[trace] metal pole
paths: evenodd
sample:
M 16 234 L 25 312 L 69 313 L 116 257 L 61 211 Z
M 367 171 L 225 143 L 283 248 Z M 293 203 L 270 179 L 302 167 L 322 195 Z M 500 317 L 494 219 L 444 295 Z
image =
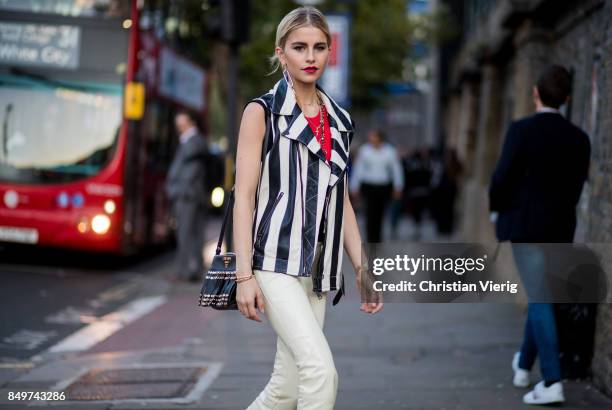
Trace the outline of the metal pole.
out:
M 227 126 L 227 133 L 229 144 L 229 152 L 232 156 L 235 154 L 237 145 L 237 125 L 236 118 L 237 106 L 238 80 L 237 76 L 238 72 L 238 50 L 239 46 L 237 41 L 233 41 L 231 34 L 228 42 L 228 69 L 227 92 L 227 117 L 228 121 Z M 233 1 L 224 2 L 225 9 L 228 29 L 229 28 L 230 33 L 234 35 L 233 18 L 234 12 L 233 8 L 235 5 Z M 233 249 L 233 218 L 229 218 L 226 243 L 227 243 L 227 249 Z
M 129 39 L 129 49 L 127 65 L 126 80 L 128 82 L 134 81 L 134 77 L 138 67 L 138 61 L 137 57 L 139 42 L 139 15 L 138 0 L 131 0 L 130 7 L 130 15 L 131 23 Z

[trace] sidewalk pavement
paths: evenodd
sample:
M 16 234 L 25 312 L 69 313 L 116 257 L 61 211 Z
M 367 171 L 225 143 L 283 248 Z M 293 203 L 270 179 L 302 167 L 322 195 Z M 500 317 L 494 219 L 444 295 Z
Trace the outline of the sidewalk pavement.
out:
M 349 295 L 337 306 L 328 305 L 325 330 L 333 353 L 340 380 L 336 409 L 514 409 L 529 408 L 521 403 L 522 390 L 511 386 L 510 360 L 519 343 L 522 324 L 522 314 L 514 304 L 387 304 L 381 313 L 373 316 L 359 312 L 356 289 L 348 282 Z M 248 321 L 237 312 L 216 312 L 195 307 L 198 285 L 178 284 L 168 290 L 168 303 L 107 340 L 105 348 L 96 347 L 85 353 L 44 358 L 41 364 L 22 375 L 1 390 L 4 399 L 7 392 L 17 390 L 41 390 L 57 386 L 60 381 L 73 378 L 77 372 L 94 367 L 157 363 L 176 366 L 198 363 L 221 363 L 223 367 L 205 392 L 192 403 L 158 403 L 148 400 L 132 402 L 72 402 L 52 405 L 57 409 L 244 409 L 265 385 L 271 371 L 275 349 L 275 337 L 269 325 Z M 567 400 L 564 409 L 612 409 L 612 400 L 604 397 L 587 382 L 564 382 Z M 24 407 L 4 402 L 3 408 L 19 409 Z
M 348 297 L 333 308 L 329 303 L 326 319 L 326 331 L 340 379 L 336 409 L 511 409 L 530 408 L 522 404 L 521 399 L 526 390 L 514 388 L 511 383 L 510 361 L 519 343 L 522 326 L 522 315 L 514 304 L 387 304 L 380 314 L 372 316 L 359 312 L 356 291 L 352 288 Z M 269 326 L 246 321 L 233 312 L 225 312 L 209 326 L 201 348 L 194 347 L 193 351 L 209 350 L 213 357 L 223 358 L 225 365 L 221 375 L 206 393 L 202 403 L 205 409 L 232 409 L 245 408 L 264 386 L 270 373 L 275 349 L 275 339 Z M 567 382 L 565 386 L 567 400 L 564 409 L 608 409 L 612 407 L 612 400 L 606 398 L 587 383 Z
M 329 300 L 325 329 L 339 375 L 339 389 L 336 406 L 337 410 L 452 409 L 527 409 L 520 399 L 527 390 L 514 388 L 511 383 L 511 357 L 519 346 L 524 317 L 519 306 L 512 304 L 386 304 L 382 312 L 374 316 L 359 312 L 359 299 L 351 274 L 347 268 L 347 295 L 335 308 Z M 129 365 L 192 366 L 202 362 L 208 369 L 211 380 L 206 389 L 191 400 L 158 402 L 148 399 L 132 401 L 50 403 L 53 409 L 206 409 L 244 409 L 264 387 L 271 372 L 275 349 L 275 336 L 267 321 L 262 324 L 246 320 L 237 312 L 220 312 L 196 307 L 199 284 L 168 284 L 161 275 L 171 266 L 162 266 L 143 283 L 142 295 L 165 295 L 168 302 L 84 353 L 43 356 L 34 368 L 14 372 L 14 378 L 0 390 L 2 409 L 21 409 L 24 405 L 8 404 L 5 400 L 8 390 L 41 390 L 65 385 L 79 373 L 91 368 Z M 611 409 L 612 400 L 605 397 L 587 382 L 564 382 L 566 397 L 565 409 Z M 0 369 L 0 379 L 8 380 L 6 370 Z M 142 374 L 140 382 L 147 384 Z M 532 380 L 540 380 L 535 373 Z

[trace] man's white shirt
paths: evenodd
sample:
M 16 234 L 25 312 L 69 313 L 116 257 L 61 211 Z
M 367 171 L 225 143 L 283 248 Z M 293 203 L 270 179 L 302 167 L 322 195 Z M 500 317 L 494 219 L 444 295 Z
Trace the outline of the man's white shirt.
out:
M 404 185 L 404 177 L 401 165 L 398 157 L 397 150 L 391 145 L 387 143 L 382 143 L 379 148 L 375 148 L 369 143 L 362 145 L 355 161 L 351 178 L 350 185 L 351 191 L 357 191 L 361 183 L 365 183 L 381 185 L 392 183 L 395 190 L 402 190 Z

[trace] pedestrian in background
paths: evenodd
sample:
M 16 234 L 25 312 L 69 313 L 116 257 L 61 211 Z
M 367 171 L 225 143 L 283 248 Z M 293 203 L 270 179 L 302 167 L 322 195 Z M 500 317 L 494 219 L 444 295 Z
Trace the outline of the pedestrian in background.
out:
M 489 195 L 491 211 L 497 212 L 496 233 L 500 241 L 509 240 L 513 242 L 513 251 L 518 270 L 526 289 L 529 302 L 522 347 L 515 355 L 512 364 L 514 375 L 513 384 L 518 387 L 527 387 L 530 383 L 530 370 L 538 356 L 543 380 L 522 398 L 526 404 L 550 404 L 564 401 L 557 332 L 551 296 L 546 285 L 547 279 L 544 274 L 547 265 L 544 251 L 536 243 L 572 243 L 576 225 L 576 208 L 588 171 L 590 155 L 590 144 L 588 136 L 559 113 L 559 107 L 568 101 L 571 89 L 571 76 L 565 68 L 554 64 L 544 70 L 533 90 L 536 114 L 513 123 L 508 130 L 500 158 L 492 178 Z M 542 300 L 549 303 L 534 303 Z
M 440 239 L 450 239 L 455 229 L 455 204 L 458 193 L 459 178 L 462 172 L 462 166 L 455 149 L 448 148 L 443 151 L 442 158 L 436 161 L 436 165 L 432 167 L 432 179 L 431 183 L 432 189 L 430 203 L 430 208 L 433 216 L 436 222 L 437 230 Z
M 432 175 L 429 152 L 426 147 L 421 149 L 417 149 L 410 155 L 403 158 L 403 164 L 406 182 L 405 187 L 405 200 L 409 212 L 412 217 L 415 227 L 413 234 L 413 239 L 416 240 L 420 239 L 422 235 L 422 223 L 424 215 L 429 203 L 431 188 L 431 175 Z
M 363 199 L 365 207 L 366 231 L 367 241 L 371 243 L 381 242 L 382 227 L 385 211 L 391 199 L 398 201 L 401 200 L 404 186 L 404 177 L 397 151 L 393 146 L 385 141 L 382 131 L 378 130 L 373 130 L 368 133 L 368 142 L 361 146 L 354 165 L 352 178 L 350 183 L 352 195 Z
M 343 283 L 342 260 L 344 247 L 357 274 L 357 285 L 361 293 L 361 240 L 354 212 L 347 194 L 348 187 L 346 170 L 354 125 L 349 114 L 332 99 L 316 83 L 323 73 L 330 55 L 331 35 L 326 19 L 320 11 L 311 7 L 300 7 L 287 14 L 277 27 L 274 58 L 275 70 L 282 66 L 283 76 L 269 92 L 247 104 L 242 117 L 237 148 L 234 219 L 234 239 L 237 262 L 237 302 L 240 312 L 250 320 L 261 321 L 257 311 L 264 312 L 277 335 L 277 349 L 272 375 L 264 390 L 249 406 L 250 410 L 273 409 L 333 409 L 337 395 L 338 378 L 331 351 L 323 331 L 327 292 L 338 290 L 334 303 L 342 293 Z M 361 304 L 361 311 L 375 313 L 382 309 L 382 301 Z
M 166 185 L 166 192 L 172 204 L 174 214 L 177 224 L 177 270 L 175 279 L 194 281 L 200 280 L 203 273 L 203 252 L 206 211 L 205 182 L 205 166 L 204 162 L 207 152 L 207 146 L 204 138 L 199 132 L 195 115 L 188 111 L 180 111 L 175 116 L 175 125 L 179 138 L 179 144 L 169 170 Z

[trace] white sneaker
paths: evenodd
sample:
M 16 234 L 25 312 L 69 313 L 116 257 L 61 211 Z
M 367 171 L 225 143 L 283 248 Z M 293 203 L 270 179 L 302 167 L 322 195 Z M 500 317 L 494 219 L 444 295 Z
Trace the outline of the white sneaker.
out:
M 512 363 L 512 368 L 514 372 L 513 382 L 513 386 L 522 388 L 530 386 L 530 372 L 527 370 L 519 368 L 519 362 L 520 352 L 515 352 Z
M 543 380 L 535 385 L 533 390 L 524 395 L 523 400 L 524 404 L 532 404 L 536 405 L 541 404 L 547 404 L 560 403 L 564 402 L 563 386 L 561 382 L 554 383 L 547 388 Z

